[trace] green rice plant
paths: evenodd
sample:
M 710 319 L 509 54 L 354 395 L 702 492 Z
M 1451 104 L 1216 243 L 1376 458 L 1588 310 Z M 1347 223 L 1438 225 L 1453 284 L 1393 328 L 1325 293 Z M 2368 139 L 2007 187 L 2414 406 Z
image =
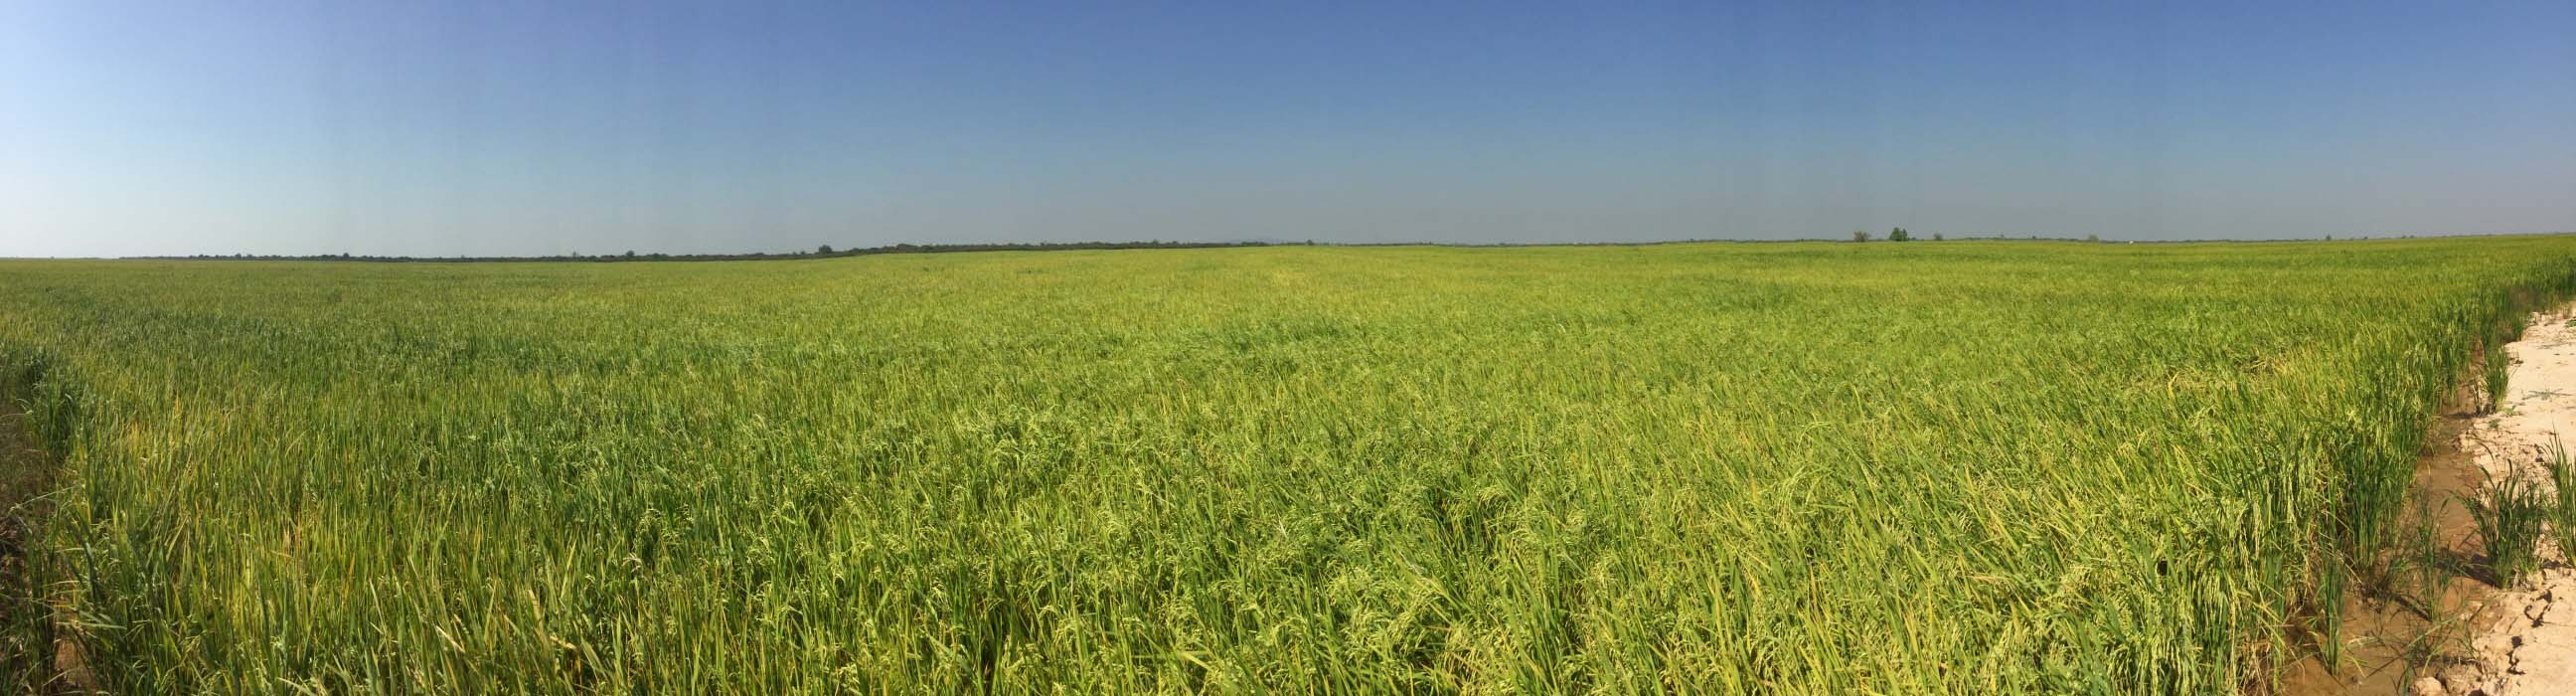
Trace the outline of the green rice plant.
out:
M 2562 562 L 2576 564 L 2576 466 L 2571 466 L 2563 443 L 2553 439 L 2546 448 L 2544 457 L 2548 475 L 2552 484 L 2552 504 L 2549 509 L 2548 520 L 2551 530 L 2550 537 L 2559 553 Z
M 1696 244 L 1521 248 L 1321 247 L 888 255 L 776 262 L 417 264 L 0 260 L 0 371 L 62 469 L 30 561 L 102 680 L 119 693 L 1701 693 L 1740 694 L 2228 693 L 2306 657 L 2307 619 L 2405 534 L 2405 501 L 2426 429 L 2502 324 L 2576 290 L 2576 237 L 2263 244 Z
M 2468 508 L 2480 536 L 2492 582 L 2499 587 L 2514 587 L 2522 576 L 2538 568 L 2538 547 L 2546 521 L 2554 515 L 2557 507 L 2529 478 L 2515 473 L 2489 477 L 2475 497 L 2468 498 Z
M 2508 390 L 2508 385 L 2513 359 L 2504 346 L 2505 341 L 2499 339 L 2486 351 L 2480 365 L 2482 377 L 2482 393 L 2486 400 L 2486 411 L 2493 412 L 2501 409 Z
M 2460 574 L 2457 562 L 2441 543 L 2437 523 L 2441 502 L 2429 496 L 2416 496 L 2409 522 L 2402 528 L 2394 550 L 2388 559 L 2387 595 L 2423 619 L 2434 620 L 2451 615 L 2456 608 L 2443 604 L 2451 578 Z
M 2320 562 L 2322 577 L 2318 585 L 2312 640 L 2320 651 L 2320 659 L 2328 666 L 2339 666 L 2343 664 L 2344 640 L 2341 631 L 2343 626 L 2346 593 L 2342 590 L 2351 579 L 2350 560 L 2338 556 L 2325 559 Z
M 2373 636 L 2377 640 L 2403 639 L 2397 650 L 2400 684 L 2412 683 L 2419 672 L 2436 668 L 2445 657 L 2466 646 L 2465 618 L 2472 616 L 2448 598 L 2449 585 L 2460 569 L 2456 557 L 2441 544 L 2438 523 L 2441 501 L 2431 496 L 2415 495 L 2405 526 L 2401 527 L 2391 551 L 2385 558 L 2384 573 L 2373 579 L 2372 592 L 2425 620 L 2413 636 L 2395 635 Z M 2339 658 L 2340 644 L 2321 650 L 2320 658 L 2333 665 Z

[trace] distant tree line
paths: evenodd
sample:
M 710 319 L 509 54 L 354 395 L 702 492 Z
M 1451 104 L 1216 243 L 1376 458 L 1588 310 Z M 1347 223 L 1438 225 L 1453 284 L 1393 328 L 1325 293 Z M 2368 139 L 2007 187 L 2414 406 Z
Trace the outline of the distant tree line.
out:
M 1359 242 L 1320 244 L 1314 241 L 1261 241 L 1203 242 L 1154 241 L 1043 243 L 939 244 L 906 244 L 848 249 L 822 245 L 814 250 L 782 253 L 682 254 L 623 252 L 615 255 L 485 256 L 427 257 L 336 254 L 310 255 L 211 255 L 127 257 L 151 260 L 353 261 L 362 262 L 572 262 L 784 260 L 845 257 L 883 254 L 1018 251 L 1220 248 L 1299 246 L 1433 246 L 1467 248 L 1652 246 L 1671 244 L 1729 243 L 1760 244 L 1819 241 L 1813 238 L 1759 240 L 1701 238 L 1660 241 L 1517 243 Z M 1958 238 L 1963 240 L 2006 241 L 2103 242 L 2098 235 L 2088 234 L 2080 238 L 1996 235 Z M 2297 239 L 2192 239 L 2136 240 L 2127 243 L 2274 243 L 2302 241 Z M 2479 237 L 2572 234 L 2576 232 L 2494 234 L 2346 236 L 2350 239 L 2411 239 L 2433 237 Z M 1909 230 L 1895 228 L 1885 238 L 1892 242 L 1918 239 Z M 1871 233 L 1855 230 L 1849 239 L 1856 242 L 1873 241 Z M 1929 237 L 1933 242 L 1948 239 L 1937 232 Z
M 1240 242 L 1128 241 L 1116 242 L 950 244 L 906 244 L 837 250 L 829 245 L 822 245 L 814 250 L 782 253 L 682 254 L 625 252 L 612 255 L 586 255 L 578 253 L 542 256 L 465 256 L 443 257 L 385 256 L 339 254 L 309 255 L 253 255 L 247 254 L 138 257 L 150 259 L 290 261 L 419 262 L 577 262 L 781 260 L 847 257 L 886 254 L 941 253 L 992 251 L 1045 251 L 1306 246 L 1315 243 Z
M 1893 228 L 1886 237 L 1887 241 L 1900 242 L 1911 241 L 1915 239 L 1909 231 L 1901 227 Z M 1851 238 L 1855 242 L 1866 242 L 1871 241 L 1871 235 L 1866 231 L 1854 231 Z M 1945 239 L 1943 235 L 1936 233 L 1932 237 L 1932 241 L 1941 241 Z

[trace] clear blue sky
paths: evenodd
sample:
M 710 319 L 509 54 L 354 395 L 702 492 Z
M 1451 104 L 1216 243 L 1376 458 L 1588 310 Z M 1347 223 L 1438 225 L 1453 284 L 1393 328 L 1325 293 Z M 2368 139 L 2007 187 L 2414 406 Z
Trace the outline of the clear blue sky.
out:
M 0 256 L 228 253 L 511 254 L 781 250 L 894 243 L 1148 239 L 1497 242 L 1840 237 L 1855 229 L 2136 239 L 2576 231 L 2576 2 L 2239 7 L 2240 3 L 1615 4 L 1601 3 L 932 3 L 118 2 L 0 1 Z

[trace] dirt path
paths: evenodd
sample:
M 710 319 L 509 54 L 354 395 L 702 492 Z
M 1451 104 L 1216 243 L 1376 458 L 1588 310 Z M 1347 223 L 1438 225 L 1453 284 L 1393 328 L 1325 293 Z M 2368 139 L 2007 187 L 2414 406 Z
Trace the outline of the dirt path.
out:
M 2511 696 L 2542 694 L 2576 694 L 2576 571 L 2544 539 L 2542 556 L 2550 565 L 2520 585 L 2490 594 L 2471 643 L 2473 660 L 2414 683 L 2417 693 Z M 2506 348 L 2515 361 L 2507 384 L 2509 390 L 2499 407 L 2460 434 L 2460 449 L 2474 454 L 2479 467 L 2489 476 L 2520 475 L 2547 482 L 2546 464 L 2552 448 L 2562 441 L 2576 446 L 2576 325 L 2566 309 L 2533 315 L 2523 336 Z M 2568 608 L 2555 606 L 2562 597 L 2572 602 Z

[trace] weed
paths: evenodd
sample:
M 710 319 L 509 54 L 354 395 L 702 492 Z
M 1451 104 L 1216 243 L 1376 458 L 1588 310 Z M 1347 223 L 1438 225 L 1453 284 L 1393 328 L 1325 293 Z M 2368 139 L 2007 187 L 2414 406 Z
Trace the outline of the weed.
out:
M 2431 620 L 2452 614 L 2455 608 L 2444 603 L 2451 578 L 2458 575 L 2457 563 L 2440 543 L 2437 524 L 2439 502 L 2420 495 L 2416 500 L 2411 521 L 2403 530 L 2391 564 L 2397 587 L 2393 588 L 2397 599 L 2420 617 Z
M 2571 466 L 2563 443 L 2554 440 L 2545 448 L 2544 459 L 2553 490 L 2552 504 L 2548 515 L 2552 539 L 2562 562 L 2576 565 L 2576 466 Z
M 2480 535 L 2492 583 L 2499 587 L 2511 587 L 2518 583 L 2523 575 L 2537 569 L 2537 553 L 2546 521 L 2554 515 L 2557 506 L 2527 477 L 2514 472 L 2490 477 L 2475 497 L 2468 499 L 2469 511 Z

